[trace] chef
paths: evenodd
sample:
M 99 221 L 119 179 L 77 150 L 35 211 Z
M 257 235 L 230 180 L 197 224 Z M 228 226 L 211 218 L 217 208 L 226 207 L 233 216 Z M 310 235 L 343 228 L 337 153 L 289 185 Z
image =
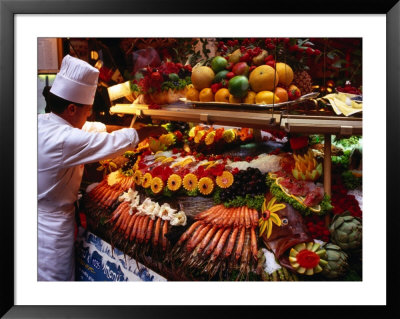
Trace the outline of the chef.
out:
M 84 61 L 67 55 L 63 59 L 60 70 L 55 79 L 48 97 L 48 102 L 51 112 L 38 115 L 38 281 L 69 281 L 74 280 L 74 203 L 76 202 L 84 168 L 84 164 L 118 156 L 128 150 L 132 150 L 140 140 L 151 135 L 159 135 L 166 132 L 163 128 L 155 127 L 145 127 L 137 131 L 131 128 L 125 128 L 108 133 L 87 132 L 81 129 L 90 115 L 97 86 L 99 71 Z

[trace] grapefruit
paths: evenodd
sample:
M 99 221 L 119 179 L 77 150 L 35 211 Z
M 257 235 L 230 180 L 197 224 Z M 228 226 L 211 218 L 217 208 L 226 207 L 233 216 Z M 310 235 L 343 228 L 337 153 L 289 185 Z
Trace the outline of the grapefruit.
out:
M 200 91 L 201 90 L 210 87 L 214 79 L 215 75 L 214 71 L 209 67 L 205 66 L 201 66 L 194 68 L 192 71 L 191 80 L 193 85 L 196 89 Z
M 199 101 L 199 91 L 193 87 L 192 87 L 188 89 L 185 96 L 187 100 L 194 101 Z
M 229 101 L 229 96 L 230 94 L 228 89 L 226 88 L 222 88 L 218 90 L 215 95 L 215 102 L 223 102 L 228 103 Z
M 254 91 L 248 91 L 248 92 L 243 102 L 247 104 L 255 104 L 255 100 L 256 94 Z
M 294 75 L 292 68 L 288 65 L 284 63 L 280 62 L 278 62 L 275 67 L 279 77 L 279 83 L 285 85 L 285 86 L 289 86 L 292 81 L 293 81 Z
M 199 96 L 199 100 L 202 102 L 213 102 L 214 100 L 214 95 L 211 88 L 205 88 L 201 90 Z
M 258 92 L 255 98 L 256 105 L 257 104 L 275 104 L 280 102 L 279 98 L 272 92 L 270 91 L 262 91 Z
M 275 69 L 267 65 L 261 65 L 254 69 L 251 73 L 249 78 L 249 82 L 251 87 L 253 91 L 257 92 L 264 91 L 273 91 L 277 85 L 279 81 L 279 76 Z

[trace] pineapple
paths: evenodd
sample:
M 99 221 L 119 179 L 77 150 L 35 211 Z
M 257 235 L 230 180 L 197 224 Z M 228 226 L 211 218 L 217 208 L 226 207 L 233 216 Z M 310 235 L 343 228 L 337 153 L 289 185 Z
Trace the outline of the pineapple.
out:
M 301 95 L 304 95 L 312 92 L 312 79 L 310 75 L 307 71 L 303 70 L 302 71 L 298 71 L 294 73 L 294 78 L 292 83 L 297 86 L 300 90 L 301 91 Z

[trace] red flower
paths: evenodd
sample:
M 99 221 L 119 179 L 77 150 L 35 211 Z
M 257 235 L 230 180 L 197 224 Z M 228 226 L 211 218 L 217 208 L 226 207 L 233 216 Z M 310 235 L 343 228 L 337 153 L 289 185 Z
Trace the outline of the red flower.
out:
M 292 150 L 297 150 L 307 146 L 308 144 L 308 136 L 300 136 L 298 137 L 291 137 L 290 139 L 290 143 Z
M 211 86 L 212 91 L 215 95 L 217 91 L 221 88 L 222 88 L 222 83 L 215 83 L 211 85 Z
M 234 175 L 238 173 L 239 171 L 239 169 L 238 168 L 234 168 L 232 171 L 233 176 Z
M 181 141 L 183 136 L 181 132 L 178 130 L 174 132 L 174 134 L 178 142 L 179 142 Z

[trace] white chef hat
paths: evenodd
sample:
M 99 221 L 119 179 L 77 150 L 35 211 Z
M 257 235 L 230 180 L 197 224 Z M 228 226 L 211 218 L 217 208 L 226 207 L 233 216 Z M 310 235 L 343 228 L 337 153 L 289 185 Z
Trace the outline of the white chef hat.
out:
M 52 86 L 50 92 L 57 96 L 69 101 L 86 105 L 90 105 L 93 104 L 98 81 L 99 71 L 95 68 L 86 62 L 68 55 L 63 58 L 60 70 L 56 77 Z

